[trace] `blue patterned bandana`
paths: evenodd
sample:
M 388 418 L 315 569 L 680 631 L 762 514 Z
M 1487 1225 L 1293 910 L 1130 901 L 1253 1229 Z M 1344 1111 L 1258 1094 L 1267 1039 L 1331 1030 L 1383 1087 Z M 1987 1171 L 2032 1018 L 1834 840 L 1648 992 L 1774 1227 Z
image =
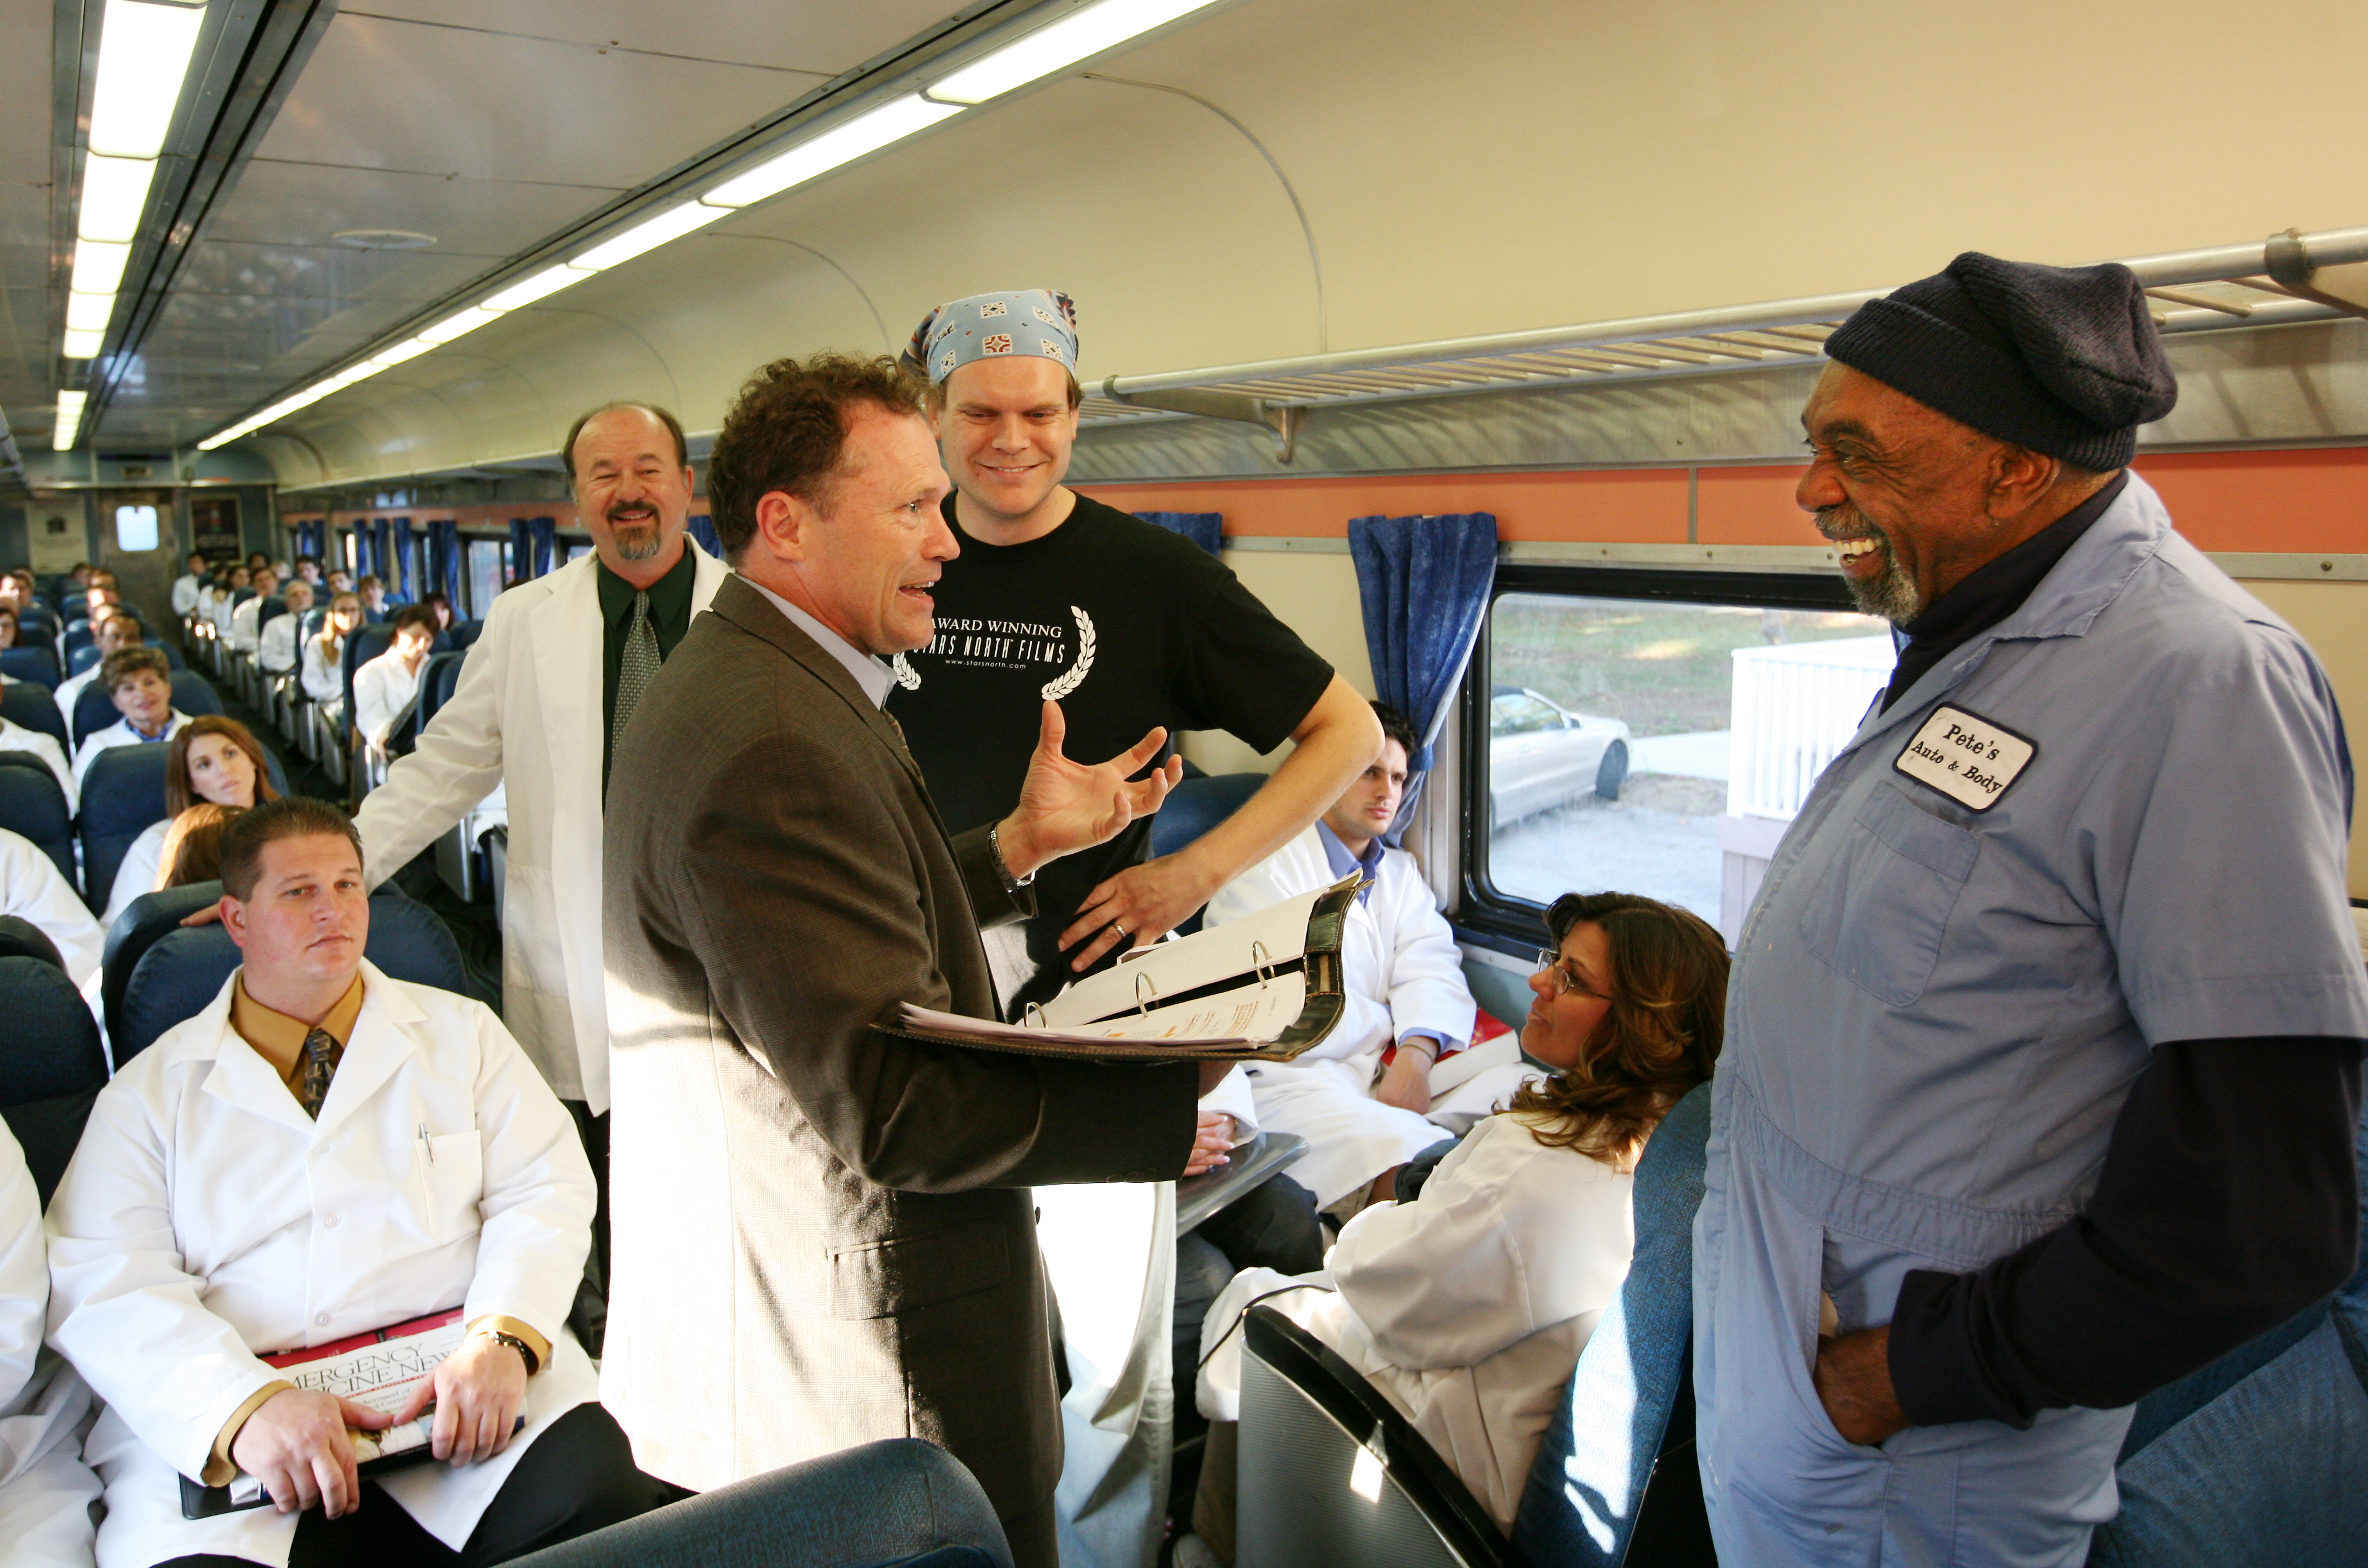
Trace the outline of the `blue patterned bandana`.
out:
M 923 320 L 899 360 L 907 369 L 939 385 L 961 365 L 985 358 L 1014 355 L 1053 358 L 1076 375 L 1078 346 L 1074 302 L 1064 293 L 1042 290 L 1025 290 L 974 295 L 939 306 Z

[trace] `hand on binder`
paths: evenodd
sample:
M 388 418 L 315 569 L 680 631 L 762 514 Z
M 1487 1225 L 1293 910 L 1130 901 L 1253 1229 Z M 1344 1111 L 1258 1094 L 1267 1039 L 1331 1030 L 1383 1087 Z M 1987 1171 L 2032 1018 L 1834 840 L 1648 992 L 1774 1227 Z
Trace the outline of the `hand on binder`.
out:
M 403 1409 L 393 1418 L 398 1425 L 418 1419 L 432 1404 L 435 1412 L 429 1446 L 434 1457 L 456 1468 L 496 1456 L 507 1446 L 524 1411 L 528 1376 L 524 1361 L 515 1349 L 480 1334 L 467 1337 L 425 1378 L 420 1379 Z
M 359 1503 L 358 1459 L 349 1431 L 379 1432 L 395 1423 L 389 1414 L 328 1392 L 290 1387 L 280 1391 L 255 1410 L 240 1428 L 231 1447 L 231 1458 L 246 1475 L 255 1478 L 278 1511 L 287 1513 L 321 1506 L 327 1517 L 337 1517 Z

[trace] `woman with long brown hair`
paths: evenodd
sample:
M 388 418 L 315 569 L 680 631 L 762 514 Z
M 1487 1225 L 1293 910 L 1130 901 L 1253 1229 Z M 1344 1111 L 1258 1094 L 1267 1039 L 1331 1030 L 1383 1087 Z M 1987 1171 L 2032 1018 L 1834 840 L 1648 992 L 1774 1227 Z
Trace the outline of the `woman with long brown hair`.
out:
M 200 801 L 173 817 L 164 837 L 154 891 L 216 880 L 220 876 L 222 839 L 226 827 L 245 808 Z
M 1321 1274 L 1294 1279 L 1260 1269 L 1238 1275 L 1207 1317 L 1199 1400 L 1204 1415 L 1233 1420 L 1238 1412 L 1238 1335 L 1229 1330 L 1250 1302 L 1282 1290 L 1274 1303 L 1338 1351 L 1400 1408 L 1508 1532 L 1555 1400 L 1593 1329 L 1622 1287 L 1634 1245 L 1631 1199 L 1634 1168 L 1656 1126 L 1682 1096 L 1710 1077 L 1721 1047 L 1728 957 L 1717 934 L 1696 915 L 1634 894 L 1592 893 L 1560 897 L 1546 915 L 1554 945 L 1542 951 L 1520 1040 L 1524 1053 L 1554 1073 L 1520 1092 L 1507 1111 L 1482 1120 L 1439 1165 L 1414 1201 L 1369 1206 L 1344 1226 Z
M 160 876 L 165 841 L 178 817 L 200 802 L 244 809 L 279 797 L 270 782 L 268 759 L 260 743 L 242 722 L 216 713 L 191 719 L 168 743 L 165 786 L 166 815 L 132 842 L 118 869 L 101 924 L 111 928 L 117 916 L 138 896 L 165 887 Z

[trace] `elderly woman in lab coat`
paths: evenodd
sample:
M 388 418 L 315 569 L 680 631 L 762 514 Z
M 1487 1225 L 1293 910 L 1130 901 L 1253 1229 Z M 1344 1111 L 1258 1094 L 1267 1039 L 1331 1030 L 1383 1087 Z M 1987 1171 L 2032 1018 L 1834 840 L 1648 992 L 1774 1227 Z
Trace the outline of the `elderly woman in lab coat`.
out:
M 1212 1420 L 1238 1419 L 1240 1315 L 1266 1298 L 1339 1352 L 1399 1408 L 1508 1532 L 1556 1396 L 1625 1277 L 1634 1245 L 1631 1195 L 1634 1167 L 1656 1122 L 1690 1088 L 1710 1077 L 1721 1043 L 1728 958 L 1717 935 L 1696 915 L 1634 894 L 1565 894 L 1547 913 L 1554 947 L 1541 953 L 1520 1046 L 1556 1074 L 1520 1092 L 1508 1111 L 1482 1120 L 1432 1174 L 1416 1201 L 1369 1206 L 1344 1227 L 1320 1274 L 1295 1278 L 1256 1268 L 1238 1275 L 1206 1318 L 1198 1403 Z
M 202 1553 L 286 1564 L 301 1528 L 332 1534 L 306 1552 L 345 1555 L 359 1529 L 383 1533 L 391 1502 L 471 1563 L 524 1551 L 657 1505 L 663 1491 L 632 1469 L 623 1435 L 597 1405 L 598 1372 L 564 1325 L 588 1246 L 595 1186 L 579 1142 L 563 1108 L 494 1015 L 472 999 L 392 979 L 361 959 L 370 920 L 359 845 L 341 813 L 323 801 L 291 797 L 243 812 L 224 836 L 222 922 L 246 960 L 211 1004 L 131 1061 L 101 1093 L 49 1212 L 50 1339 L 106 1403 L 84 1453 L 107 1485 L 99 1568 L 139 1568 Z M 292 1387 L 261 1357 L 362 1335 L 459 1306 L 469 1334 L 434 1375 L 438 1459 L 357 1487 L 345 1426 L 384 1427 L 385 1416 Z M 223 1485 L 241 1469 L 261 1480 L 279 1506 L 185 1519 L 179 1478 Z
M 42 1346 L 49 1283 L 39 1194 L 20 1149 L 5 1124 L 0 1124 L 0 1560 L 13 1568 L 86 1568 L 92 1562 L 94 1529 L 88 1506 L 101 1494 L 98 1479 L 82 1463 L 81 1432 L 92 1404 L 89 1391 L 68 1365 Z

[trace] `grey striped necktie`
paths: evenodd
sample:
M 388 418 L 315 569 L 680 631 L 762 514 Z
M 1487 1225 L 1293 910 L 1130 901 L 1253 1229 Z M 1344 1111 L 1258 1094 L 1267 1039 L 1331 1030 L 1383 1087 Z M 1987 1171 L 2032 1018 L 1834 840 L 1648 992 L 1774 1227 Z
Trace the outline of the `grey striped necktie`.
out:
M 611 754 L 620 741 L 628 722 L 646 688 L 661 665 L 661 657 L 649 613 L 649 596 L 646 590 L 636 590 L 632 617 L 621 654 L 610 737 Z

